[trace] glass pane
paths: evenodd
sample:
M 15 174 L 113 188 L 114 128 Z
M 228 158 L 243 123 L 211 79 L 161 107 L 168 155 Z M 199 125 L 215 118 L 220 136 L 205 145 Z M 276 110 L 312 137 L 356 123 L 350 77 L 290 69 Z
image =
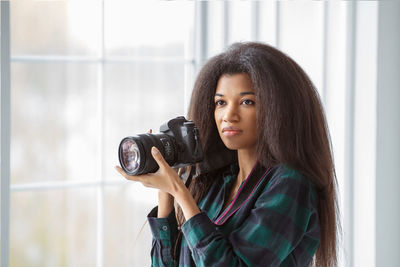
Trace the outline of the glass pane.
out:
M 280 43 L 281 49 L 295 60 L 305 71 L 310 77 L 318 90 L 321 90 L 322 82 L 323 60 L 323 12 L 323 2 L 286 2 L 282 1 L 280 11 L 281 11 L 280 18 Z
M 222 52 L 224 48 L 224 35 L 226 34 L 224 31 L 224 5 L 227 4 L 223 1 L 208 1 L 209 9 L 209 18 L 208 22 L 209 24 L 207 29 L 209 33 L 208 43 L 207 43 L 209 51 L 208 57 L 213 56 Z
M 276 46 L 276 19 L 277 1 L 260 1 L 259 6 L 260 6 L 259 15 L 260 22 L 259 23 L 259 35 L 260 41 L 264 42 L 270 45 Z
M 96 189 L 76 189 L 74 190 L 36 191 L 30 192 L 15 192 L 11 194 L 10 239 L 10 266 L 17 267 L 91 266 L 95 266 L 96 260 Z
M 230 43 L 242 41 L 251 41 L 251 21 L 250 17 L 251 13 L 251 1 L 245 1 L 235 2 L 230 2 L 230 22 L 229 29 L 230 33 L 229 40 Z
M 175 117 L 184 115 L 184 65 L 181 63 L 166 63 L 142 62 L 140 63 L 110 64 L 105 65 L 105 155 L 105 174 L 107 179 L 123 179 L 113 168 L 118 163 L 118 146 L 123 137 L 147 132 L 150 128 L 153 129 L 153 133 L 158 133 L 160 125 Z
M 186 49 L 190 47 L 187 43 L 193 39 L 189 37 L 193 27 L 194 19 L 194 2 L 184 1 L 123 1 L 123 5 L 118 1 L 105 1 L 105 38 L 106 52 L 107 56 L 149 57 L 149 56 L 160 57 L 184 57 Z
M 98 55 L 101 42 L 101 1 L 47 1 L 26 0 L 22 1 L 10 1 L 11 51 L 13 55 L 33 54 L 38 55 Z
M 12 63 L 11 83 L 12 87 L 11 92 L 11 183 L 32 182 L 55 180 L 61 180 L 94 179 L 98 168 L 97 164 L 98 150 L 98 101 L 97 76 L 98 66 L 94 64 L 52 63 Z
M 152 237 L 150 228 L 147 222 L 147 216 L 153 207 L 157 205 L 157 190 L 146 188 L 140 184 L 132 182 L 132 186 L 120 187 L 110 187 L 105 189 L 105 219 L 104 228 L 105 232 L 104 253 L 104 266 L 150 266 L 150 254 Z

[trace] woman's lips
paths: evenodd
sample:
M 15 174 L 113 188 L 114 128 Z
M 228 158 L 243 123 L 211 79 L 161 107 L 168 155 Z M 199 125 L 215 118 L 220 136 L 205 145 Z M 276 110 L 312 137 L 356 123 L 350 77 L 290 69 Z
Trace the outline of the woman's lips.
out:
M 223 128 L 222 131 L 223 135 L 228 137 L 233 136 L 235 136 L 241 134 L 242 131 L 241 130 L 229 127 L 225 128 Z

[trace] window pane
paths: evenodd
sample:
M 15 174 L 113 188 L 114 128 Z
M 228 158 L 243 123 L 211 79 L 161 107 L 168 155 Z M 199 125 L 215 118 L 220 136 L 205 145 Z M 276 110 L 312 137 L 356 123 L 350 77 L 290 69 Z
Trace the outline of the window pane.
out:
M 108 187 L 105 191 L 105 209 L 104 216 L 105 220 L 104 227 L 105 234 L 104 251 L 104 266 L 150 266 L 150 255 L 152 236 L 147 220 L 147 216 L 153 207 L 157 205 L 157 190 L 146 188 L 140 184 L 132 182 L 132 186 L 120 187 Z
M 267 44 L 275 46 L 276 44 L 276 21 L 277 17 L 276 13 L 277 7 L 277 2 L 275 1 L 261 1 L 259 5 L 260 6 L 259 15 L 260 22 L 259 25 L 259 35 L 260 41 L 267 43 Z
M 30 192 L 15 192 L 11 194 L 10 249 L 10 266 L 17 267 L 91 266 L 95 266 L 96 260 L 96 193 L 95 189 L 80 189 L 75 190 L 36 191 Z
M 209 54 L 208 57 L 210 57 L 220 53 L 224 47 L 224 32 L 224 9 L 225 1 L 208 1 L 209 10 L 208 8 L 209 16 L 208 25 L 207 29 L 209 32 L 209 36 L 207 45 L 209 50 Z
M 160 125 L 175 117 L 184 115 L 184 66 L 181 62 L 172 63 L 140 62 L 142 63 L 108 64 L 105 67 L 105 159 L 105 173 L 107 179 L 123 179 L 113 168 L 118 163 L 118 146 L 122 138 L 128 136 L 147 132 L 149 129 L 153 129 L 153 133 L 158 133 Z
M 185 43 L 190 42 L 189 34 L 193 27 L 194 19 L 194 2 L 184 1 L 124 1 L 122 6 L 120 1 L 105 1 L 105 38 L 106 52 L 107 56 L 116 56 L 147 57 L 151 56 L 160 57 L 184 57 L 185 53 Z
M 95 179 L 97 168 L 98 143 L 97 138 L 98 134 L 97 81 L 97 64 L 49 63 L 12 63 L 11 92 L 11 120 L 12 124 L 11 147 L 11 183 L 58 180 Z
M 229 27 L 230 31 L 229 42 L 231 43 L 241 41 L 251 41 L 251 21 L 250 17 L 251 13 L 251 5 L 250 1 L 236 2 L 232 1 L 230 4 L 230 23 Z
M 101 1 L 47 1 L 26 0 L 22 1 L 10 1 L 11 51 L 13 55 L 29 54 L 42 55 L 98 55 L 101 44 Z
M 315 1 L 311 2 L 286 2 L 282 1 L 281 4 L 280 24 L 281 28 L 280 35 L 280 39 L 281 49 L 299 63 L 312 80 L 317 89 L 321 91 L 322 79 L 323 64 L 322 60 L 323 56 L 323 7 L 324 3 Z

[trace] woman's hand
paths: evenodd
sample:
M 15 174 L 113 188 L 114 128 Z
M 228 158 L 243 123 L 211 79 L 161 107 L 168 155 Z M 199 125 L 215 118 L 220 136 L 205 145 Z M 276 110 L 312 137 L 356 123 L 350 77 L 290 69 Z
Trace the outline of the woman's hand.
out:
M 134 176 L 129 175 L 124 172 L 119 166 L 116 166 L 117 171 L 127 179 L 130 180 L 139 182 L 148 187 L 156 188 L 173 196 L 181 207 L 186 220 L 188 220 L 193 216 L 201 212 L 191 194 L 183 182 L 175 171 L 175 170 L 171 168 L 162 156 L 160 152 L 154 147 L 152 147 L 152 153 L 153 157 L 159 166 L 159 170 L 154 173 L 145 174 Z M 161 212 L 157 217 L 165 217 L 167 213 L 168 208 L 167 207 L 172 205 L 166 203 L 165 211 Z M 166 197 L 165 195 L 161 194 L 162 198 Z
M 191 194 L 175 170 L 171 168 L 162 156 L 158 149 L 152 146 L 152 155 L 159 167 L 158 171 L 154 173 L 151 173 L 134 176 L 126 174 L 121 167 L 117 166 L 115 167 L 118 172 L 128 180 L 140 182 L 145 186 L 159 189 L 159 202 L 161 210 L 159 210 L 158 217 L 166 217 L 173 208 L 173 199 L 167 194 L 169 194 L 175 198 L 177 202 L 181 207 L 186 220 L 188 220 L 193 216 L 201 212 Z M 149 130 L 150 134 L 153 131 Z
M 165 192 L 161 190 L 159 190 L 158 195 L 158 208 L 157 217 L 160 218 L 164 218 L 168 217 L 168 216 L 173 209 L 174 207 L 174 197 L 168 193 Z M 125 177 L 124 173 L 119 167 L 116 167 L 117 170 Z M 151 128 L 148 132 L 148 133 L 152 133 L 152 129 Z M 128 178 L 126 179 L 130 179 L 131 180 L 132 179 Z
M 153 157 L 157 163 L 159 167 L 158 171 L 154 173 L 143 174 L 134 176 L 126 174 L 121 167 L 117 166 L 115 167 L 117 171 L 127 179 L 133 181 L 139 182 L 147 187 L 156 188 L 160 190 L 168 193 L 174 196 L 185 187 L 183 182 L 178 175 L 175 170 L 170 167 L 156 147 L 152 147 L 151 151 Z

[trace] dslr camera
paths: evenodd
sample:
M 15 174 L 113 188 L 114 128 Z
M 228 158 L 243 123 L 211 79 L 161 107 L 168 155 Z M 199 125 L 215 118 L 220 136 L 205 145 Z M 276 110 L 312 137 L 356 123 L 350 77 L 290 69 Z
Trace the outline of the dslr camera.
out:
M 203 153 L 198 131 L 195 126 L 194 122 L 187 120 L 182 116 L 170 120 L 161 126 L 159 134 L 151 134 L 149 133 L 126 137 L 120 143 L 118 152 L 120 165 L 125 172 L 130 175 L 138 175 L 157 171 L 158 165 L 151 155 L 151 147 L 156 146 L 166 161 L 171 167 L 176 168 L 194 164 L 203 160 Z

